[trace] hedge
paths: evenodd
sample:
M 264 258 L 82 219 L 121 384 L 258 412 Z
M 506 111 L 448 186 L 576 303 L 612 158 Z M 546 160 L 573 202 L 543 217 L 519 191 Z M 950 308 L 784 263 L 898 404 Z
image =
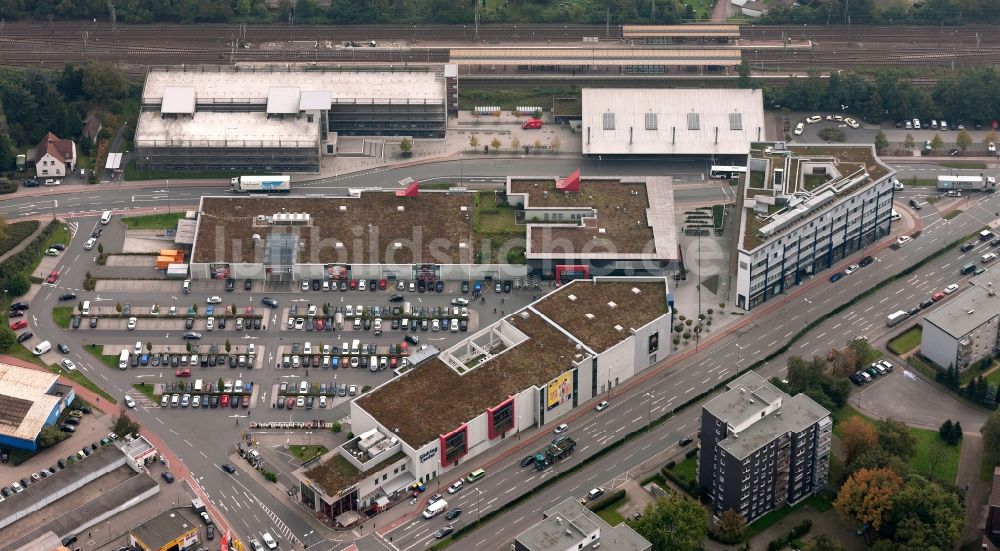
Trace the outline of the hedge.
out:
M 8 288 L 8 283 L 30 265 L 41 252 L 41 248 L 61 222 L 54 220 L 49 222 L 37 236 L 22 250 L 0 263 L 0 283 L 4 288 Z
M 30 221 L 16 222 L 7 225 L 5 234 L 0 241 L 0 255 L 5 254 L 19 244 L 39 228 L 40 222 L 32 220 Z
M 626 496 L 626 490 L 622 488 L 605 495 L 601 498 L 590 503 L 587 507 L 592 511 L 599 511 L 604 509 L 616 501 Z

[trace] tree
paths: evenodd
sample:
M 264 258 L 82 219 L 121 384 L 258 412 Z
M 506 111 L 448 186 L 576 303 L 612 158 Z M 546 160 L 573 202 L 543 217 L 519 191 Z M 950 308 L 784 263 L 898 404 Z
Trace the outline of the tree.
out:
M 126 96 L 129 88 L 128 82 L 123 71 L 112 65 L 97 63 L 89 63 L 83 67 L 82 83 L 83 91 L 90 99 L 103 100 L 118 99 Z
M 408 154 L 412 152 L 413 143 L 411 139 L 407 138 L 403 138 L 400 143 L 399 146 L 400 151 L 405 154 Z
M 966 151 L 970 147 L 973 142 L 971 135 L 965 130 L 961 130 L 958 134 L 956 138 L 956 144 L 961 151 Z
M 888 452 L 906 460 L 912 458 L 916 450 L 916 439 L 905 424 L 897 420 L 890 418 L 886 418 L 879 424 L 877 429 L 879 446 Z
M 151 341 L 147 341 L 145 345 L 147 352 L 151 352 L 153 346 Z
M 742 515 L 732 509 L 728 509 L 721 514 L 717 527 L 718 534 L 721 541 L 725 543 L 734 543 L 741 540 L 747 526 L 746 521 Z
M 874 144 L 877 151 L 881 152 L 889 146 L 889 143 L 887 138 L 883 131 L 880 130 L 875 137 Z
M 952 438 L 956 444 L 963 438 L 964 434 L 960 421 L 956 421 L 952 428 Z
M 121 314 L 123 310 L 122 304 L 119 302 L 117 303 L 116 304 L 115 309 L 117 313 Z
M 230 342 L 227 338 L 224 344 L 225 351 L 228 353 L 230 353 L 232 347 Z
M 941 438 L 947 442 L 949 441 L 953 432 L 953 423 L 950 419 L 946 419 L 939 428 L 939 434 Z
M 510 147 L 511 151 L 516 151 L 520 149 L 521 145 L 519 138 L 515 136 L 511 138 Z
M 708 528 L 707 515 L 699 503 L 678 493 L 671 492 L 667 495 L 659 497 L 654 503 L 647 506 L 642 517 L 630 522 L 631 527 L 651 543 L 653 549 L 669 549 L 673 551 L 694 551 L 700 549 Z
M 98 245 L 98 252 L 102 254 L 103 254 L 104 250 L 103 245 L 104 244 L 100 243 Z
M 868 525 L 876 531 L 880 529 L 891 506 L 891 501 L 902 485 L 902 479 L 896 472 L 889 469 L 860 469 L 849 477 L 841 487 L 833 505 L 845 520 L 861 525 Z
M 537 139 L 536 139 L 532 146 L 535 150 L 541 150 L 543 146 L 541 141 Z
M 871 470 L 884 468 L 893 470 L 901 476 L 905 477 L 910 471 L 908 461 L 888 452 L 880 446 L 879 446 L 862 451 L 855 460 L 848 465 L 848 473 L 852 473 L 862 469 L 866 469 Z
M 738 71 L 738 88 L 745 89 L 754 88 L 753 80 L 751 79 L 752 69 L 748 58 L 744 58 L 741 62 L 737 69 Z
M 7 352 L 11 347 L 15 345 L 17 336 L 5 323 L 0 328 L 0 352 Z
M 850 418 L 843 422 L 841 429 L 842 435 L 841 439 L 848 464 L 852 461 L 862 452 L 875 446 L 879 440 L 873 426 L 859 416 L 855 416 Z
M 803 546 L 802 551 L 844 551 L 844 547 L 836 540 L 827 534 L 823 533 L 811 539 Z
M 931 140 L 931 146 L 932 150 L 936 150 L 942 147 L 944 143 L 940 136 L 936 133 Z
M 903 486 L 892 499 L 890 519 L 888 528 L 892 533 L 892 540 L 903 549 L 952 549 L 962 530 L 965 516 L 962 500 L 957 490 L 953 487 L 948 487 L 914 474 L 908 478 Z
M 554 151 L 559 151 L 559 150 L 561 146 L 561 142 L 558 137 L 553 137 L 550 143 L 550 148 Z
M 469 144 L 471 148 L 476 149 L 474 148 L 478 148 L 479 144 L 480 143 L 478 138 L 476 135 L 472 135 L 469 140 Z
M 502 145 L 501 140 L 497 137 L 495 137 L 491 140 L 490 145 L 491 149 L 499 151 Z
M 13 297 L 25 295 L 30 289 L 31 283 L 27 276 L 23 273 L 17 273 L 6 282 L 6 290 Z
M 915 142 L 912 134 L 908 133 L 905 136 L 903 144 L 908 149 L 915 149 Z
M 5 171 L 14 169 L 16 158 L 16 152 L 14 142 L 6 132 L 0 132 L 0 170 Z
M 126 435 L 138 433 L 140 431 L 141 427 L 140 423 L 130 418 L 123 408 L 114 419 L 113 424 L 112 431 L 123 437 Z
M 64 433 L 62 433 L 56 425 L 47 425 L 42 428 L 38 438 L 38 446 L 41 448 L 48 448 L 62 441 L 65 437 Z

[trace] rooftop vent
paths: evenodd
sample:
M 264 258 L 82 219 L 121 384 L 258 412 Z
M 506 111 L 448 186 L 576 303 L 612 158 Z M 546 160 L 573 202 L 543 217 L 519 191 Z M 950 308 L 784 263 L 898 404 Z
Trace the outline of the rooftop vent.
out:
M 625 329 L 620 325 L 617 325 L 617 323 L 614 327 L 615 330 L 619 332 L 621 332 Z
M 397 207 L 397 212 L 403 212 L 405 211 L 405 207 L 401 205 L 400 205 L 398 206 Z
M 335 248 L 344 248 L 344 244 L 343 243 L 338 241 L 338 242 L 335 243 Z
M 606 228 L 598 228 L 598 233 L 603 234 L 607 233 L 606 232 Z
M 467 247 L 467 243 L 461 242 L 459 244 L 459 248 L 462 249 L 468 248 Z
M 395 242 L 393 243 L 394 249 L 401 249 L 402 247 L 402 243 L 398 242 Z
M 519 313 L 519 314 L 521 318 L 526 320 L 529 319 L 530 315 L 528 311 L 526 310 L 524 310 Z
M 464 205 L 460 206 L 460 211 L 462 212 L 466 212 L 468 209 L 468 207 Z
M 607 304 L 609 308 L 613 309 L 617 307 L 617 305 L 615 302 L 611 301 L 610 300 Z
M 585 316 L 588 320 L 592 320 L 596 317 L 591 313 L 586 313 Z
M 577 297 L 573 294 L 569 294 L 567 298 L 571 301 L 576 301 L 577 299 Z
M 342 212 L 346 212 L 347 210 L 347 206 L 345 205 L 340 205 L 339 207 L 339 211 Z
M 631 292 L 636 295 L 639 295 L 641 292 L 640 288 L 634 287 L 632 289 L 631 287 Z

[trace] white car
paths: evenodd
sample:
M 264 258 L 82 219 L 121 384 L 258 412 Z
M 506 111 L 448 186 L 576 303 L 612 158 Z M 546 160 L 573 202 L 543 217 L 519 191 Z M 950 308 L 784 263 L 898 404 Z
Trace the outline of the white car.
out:
M 135 317 L 130 317 L 128 320 L 127 325 L 127 329 L 129 330 L 133 330 L 136 328 L 137 322 L 137 318 Z
M 259 541 L 255 539 L 251 539 L 250 542 L 254 551 L 264 551 L 264 547 L 262 545 Z
M 295 329 L 297 330 L 301 330 L 304 328 L 305 322 L 304 318 L 299 317 L 301 318 L 296 318 L 295 323 Z
M 365 291 L 366 289 L 366 280 L 362 279 L 361 278 L 358 282 L 357 287 L 358 291 Z
M 994 142 L 990 142 L 987 144 L 987 148 L 988 152 L 992 153 L 996 153 L 996 146 Z
M 555 428 L 553 432 L 556 434 L 560 434 L 568 430 L 568 426 L 566 423 L 562 423 Z
M 597 411 L 601 411 L 605 409 L 610 405 L 607 401 L 601 401 L 596 405 L 595 410 Z
M 124 398 L 125 405 L 129 408 L 135 408 L 136 404 L 134 400 L 133 400 L 131 396 L 126 395 Z
M 852 264 L 844 270 L 844 275 L 849 275 L 858 270 L 861 267 L 857 264 Z
M 893 179 L 893 188 L 898 191 L 904 189 L 904 184 L 897 179 Z
M 92 237 L 88 239 L 85 243 L 84 248 L 86 250 L 92 250 L 94 247 L 97 241 L 97 239 Z
M 449 494 L 453 494 L 459 491 L 463 487 L 464 483 L 461 479 L 455 482 L 449 486 L 448 491 Z
M 295 320 L 293 317 L 289 317 L 287 321 L 287 329 L 292 329 L 294 326 Z
M 211 331 L 213 330 L 215 325 L 215 321 L 214 317 L 208 317 L 206 321 L 206 329 L 207 331 Z
M 301 285 L 301 290 L 304 291 L 309 291 L 310 289 L 310 285 L 308 280 L 302 280 Z
M 269 533 L 266 532 L 262 534 L 262 538 L 268 549 L 273 549 L 277 548 L 277 544 Z
M 453 305 L 462 306 L 466 306 L 469 304 L 469 300 L 465 298 L 461 297 L 456 298 L 452 299 L 451 304 Z
M 942 291 L 946 294 L 950 294 L 954 292 L 958 289 L 958 285 L 953 283 L 947 286 Z
M 860 128 L 860 124 L 855 120 L 851 118 L 847 118 L 843 121 L 850 127 L 855 129 Z
M 908 236 L 901 236 L 896 240 L 896 244 L 900 246 L 904 245 L 910 242 L 911 238 Z
M 986 254 L 981 257 L 981 262 L 985 264 L 990 262 L 996 259 L 997 258 L 997 254 L 992 252 Z
M 45 186 L 57 186 L 61 185 L 61 180 L 57 179 L 47 179 L 43 182 Z
M 806 123 L 812 124 L 815 123 L 822 121 L 822 116 L 818 115 L 814 115 L 805 119 Z
M 207 299 L 207 303 L 210 304 L 219 304 L 223 301 L 222 300 L 220 296 L 212 296 Z
M 804 129 L 804 123 L 799 122 L 796 126 L 794 130 L 794 135 L 798 136 L 802 134 Z
M 69 358 L 64 358 L 61 362 L 62 367 L 68 371 L 72 372 L 77 370 L 76 366 Z

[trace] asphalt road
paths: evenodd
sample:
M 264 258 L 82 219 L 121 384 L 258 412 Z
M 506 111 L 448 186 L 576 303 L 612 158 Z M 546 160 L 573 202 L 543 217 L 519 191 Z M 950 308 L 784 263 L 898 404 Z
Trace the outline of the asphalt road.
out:
M 965 212 L 947 223 L 930 209 L 923 209 L 923 235 L 898 250 L 883 248 L 870 251 L 879 261 L 836 283 L 826 281 L 831 271 L 786 299 L 763 306 L 748 324 L 684 359 L 667 361 L 670 367 L 649 381 L 633 381 L 623 394 L 612 394 L 610 409 L 597 413 L 588 404 L 569 415 L 570 435 L 578 441 L 577 453 L 555 467 L 565 469 L 643 425 L 651 417 L 665 414 L 688 398 L 733 375 L 735 367 L 747 367 L 781 346 L 804 326 L 892 274 L 900 272 L 961 235 L 970 234 L 992 220 L 1000 204 L 1000 195 L 971 197 L 964 206 Z M 665 461 L 681 437 L 696 432 L 701 407 L 695 405 L 631 443 L 491 521 L 488 526 L 452 544 L 455 549 L 502 549 L 514 535 L 541 519 L 540 512 L 567 497 L 581 498 L 592 486 L 612 489 L 650 466 L 646 462 L 655 455 L 654 467 Z M 782 375 L 789 355 L 809 356 L 822 354 L 854 337 L 863 335 L 874 341 L 905 330 L 915 319 L 891 329 L 885 327 L 885 316 L 901 308 L 908 309 L 949 283 L 960 282 L 960 295 L 965 279 L 957 271 L 970 258 L 978 258 L 985 243 L 964 255 L 956 248 L 903 280 L 893 284 L 818 327 L 786 353 L 760 369 L 765 376 Z M 518 467 L 519 458 L 552 437 L 549 431 L 522 433 L 522 438 L 533 442 L 490 469 L 487 477 L 449 500 L 449 507 L 460 506 L 464 512 L 452 525 L 457 527 L 476 522 L 477 511 L 487 512 L 503 504 L 506 497 L 521 494 L 556 472 L 554 467 L 542 473 Z M 448 523 L 440 516 L 428 521 L 416 517 L 388 533 L 400 550 L 421 549 L 433 543 L 433 532 Z M 876 384 L 907 388 L 899 383 L 903 370 L 899 370 Z M 910 402 L 911 408 L 934 409 L 931 404 Z M 861 254 L 841 263 L 841 268 L 858 260 Z M 444 488 L 456 477 L 446 477 L 441 483 Z

